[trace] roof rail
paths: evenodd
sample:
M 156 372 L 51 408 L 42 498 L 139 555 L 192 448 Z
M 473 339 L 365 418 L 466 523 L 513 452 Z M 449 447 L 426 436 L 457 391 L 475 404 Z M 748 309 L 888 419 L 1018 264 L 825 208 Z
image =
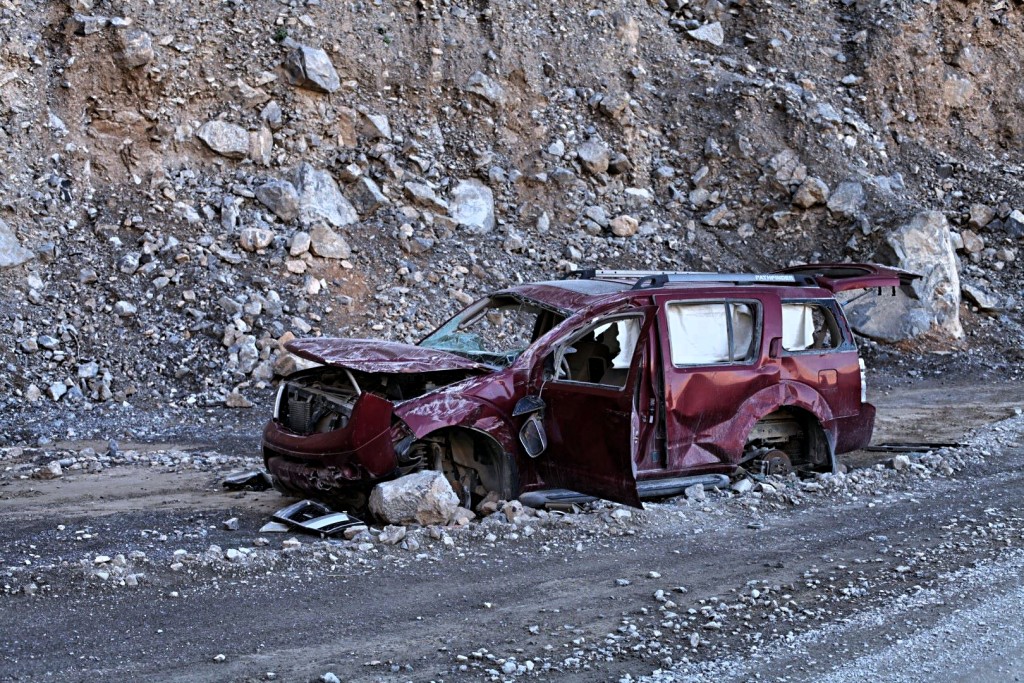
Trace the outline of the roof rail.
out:
M 818 286 L 812 276 L 804 274 L 778 274 L 690 272 L 652 271 L 630 270 L 601 270 L 590 268 L 570 273 L 567 277 L 577 279 L 608 280 L 616 281 L 635 280 L 631 289 L 646 289 L 663 287 L 668 284 L 675 283 L 699 282 L 744 285 L 762 284 L 760 285 Z

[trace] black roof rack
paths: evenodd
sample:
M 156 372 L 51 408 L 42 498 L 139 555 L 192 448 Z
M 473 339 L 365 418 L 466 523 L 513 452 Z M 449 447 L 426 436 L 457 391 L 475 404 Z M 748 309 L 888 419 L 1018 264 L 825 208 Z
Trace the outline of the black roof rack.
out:
M 689 283 L 696 282 L 750 285 L 819 286 L 813 277 L 807 274 L 784 274 L 684 272 L 627 270 L 603 270 L 588 268 L 569 273 L 566 277 L 576 279 L 618 281 L 633 281 L 632 289 L 646 289 L 663 287 L 672 283 Z

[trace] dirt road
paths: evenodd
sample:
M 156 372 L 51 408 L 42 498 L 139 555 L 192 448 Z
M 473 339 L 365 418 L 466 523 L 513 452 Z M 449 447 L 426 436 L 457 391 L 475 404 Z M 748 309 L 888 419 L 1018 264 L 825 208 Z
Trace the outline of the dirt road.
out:
M 581 514 L 528 517 L 515 524 L 489 519 L 466 528 L 422 530 L 411 549 L 376 544 L 363 549 L 302 538 L 299 547 L 282 549 L 283 538 L 256 531 L 283 499 L 273 493 L 221 493 L 216 472 L 131 465 L 51 480 L 7 479 L 0 487 L 0 585 L 0 680 L 312 681 L 331 671 L 342 681 L 610 680 L 831 680 L 1012 680 L 1022 661 L 1019 573 L 1024 565 L 1024 517 L 1017 508 L 1024 493 L 1024 420 L 1013 411 L 1024 406 L 1024 388 L 1012 385 L 950 387 L 934 384 L 895 388 L 874 398 L 880 409 L 878 441 L 961 440 L 967 427 L 979 427 L 962 448 L 931 454 L 900 473 L 871 466 L 882 454 L 859 453 L 847 460 L 854 469 L 839 481 L 779 484 L 778 490 L 649 504 L 642 513 L 599 503 Z M 939 461 L 964 467 L 945 477 Z M 237 516 L 240 529 L 229 532 L 221 522 Z

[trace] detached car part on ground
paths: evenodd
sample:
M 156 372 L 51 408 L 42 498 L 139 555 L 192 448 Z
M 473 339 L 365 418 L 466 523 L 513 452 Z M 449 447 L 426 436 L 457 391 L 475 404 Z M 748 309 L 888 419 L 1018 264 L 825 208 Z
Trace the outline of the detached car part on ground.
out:
M 836 455 L 868 445 L 876 411 L 866 400 L 863 365 L 836 293 L 856 289 L 908 287 L 916 275 L 872 264 L 813 264 L 767 274 L 672 273 L 625 271 L 584 271 L 572 279 L 521 285 L 500 291 L 470 305 L 415 345 L 373 340 L 330 338 L 294 340 L 286 349 L 321 366 L 289 375 L 281 384 L 272 418 L 262 436 L 266 466 L 284 492 L 358 505 L 376 483 L 427 467 L 443 471 L 466 506 L 492 491 L 505 500 L 552 488 L 563 488 L 635 506 L 644 498 L 672 494 L 708 475 L 732 474 L 738 467 L 764 472 L 830 472 L 836 467 Z

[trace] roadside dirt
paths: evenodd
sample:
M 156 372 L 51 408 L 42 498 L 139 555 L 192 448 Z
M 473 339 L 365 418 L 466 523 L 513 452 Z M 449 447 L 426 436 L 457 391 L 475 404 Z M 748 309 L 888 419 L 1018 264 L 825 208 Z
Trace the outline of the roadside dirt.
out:
M 877 381 L 878 441 L 963 440 L 958 456 L 968 466 L 950 477 L 933 475 L 922 466 L 899 473 L 870 466 L 890 455 L 862 452 L 845 461 L 865 483 L 845 491 L 789 488 L 783 497 L 711 496 L 705 501 L 668 500 L 622 516 L 619 507 L 597 503 L 577 515 L 553 515 L 517 525 L 482 523 L 420 536 L 422 546 L 412 551 L 381 545 L 361 551 L 304 537 L 295 551 L 278 551 L 287 536 L 261 535 L 256 531 L 285 500 L 275 493 L 227 493 L 218 488 L 222 471 L 189 471 L 185 465 L 112 467 L 97 474 L 71 473 L 52 481 L 13 479 L 0 484 L 0 584 L 0 680 L 312 681 L 331 671 L 344 681 L 637 680 L 646 674 L 654 681 L 768 678 L 851 680 L 915 644 L 919 647 L 963 608 L 986 613 L 1012 597 L 1023 519 L 1016 512 L 1024 480 L 1019 471 L 1024 390 L 1017 383 L 975 385 L 939 379 L 896 387 L 896 381 Z M 926 680 L 957 680 L 978 663 L 950 655 L 947 667 Z M 1006 650 L 1010 671 L 1020 638 L 1001 629 L 991 643 Z M 173 454 L 188 444 L 124 444 L 120 446 Z M 244 564 L 223 561 L 224 548 L 249 550 Z M 138 581 L 119 585 L 118 554 Z M 979 581 L 990 581 L 1003 594 L 978 590 Z M 228 531 L 221 522 L 237 516 L 240 530 Z M 247 447 L 229 458 L 255 457 Z M 225 470 L 242 461 L 225 459 Z M 97 567 L 113 576 L 98 579 Z

